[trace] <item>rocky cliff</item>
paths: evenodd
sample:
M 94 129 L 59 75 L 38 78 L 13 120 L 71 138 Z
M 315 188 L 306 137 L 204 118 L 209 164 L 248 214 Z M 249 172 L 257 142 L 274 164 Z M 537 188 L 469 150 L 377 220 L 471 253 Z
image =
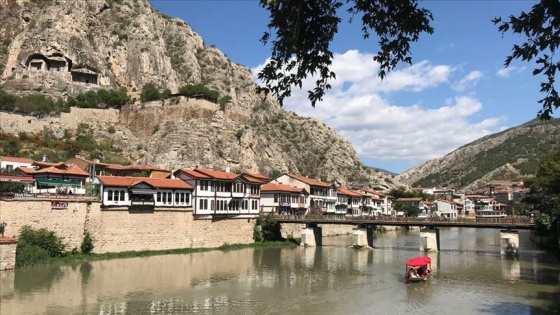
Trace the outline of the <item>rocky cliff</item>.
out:
M 134 96 L 147 82 L 176 93 L 181 86 L 190 83 L 200 83 L 233 99 L 224 108 L 210 102 L 176 97 L 165 101 L 125 106 L 120 110 L 118 122 L 113 120 L 70 118 L 91 125 L 99 138 L 110 138 L 133 162 L 155 164 L 165 168 L 196 167 L 252 171 L 268 175 L 280 172 L 293 172 L 354 187 L 366 186 L 386 189 L 398 186 L 397 182 L 388 175 L 370 170 L 361 163 L 350 143 L 319 121 L 300 117 L 281 108 L 276 100 L 257 94 L 249 69 L 231 61 L 216 48 L 206 46 L 202 38 L 192 30 L 186 22 L 168 17 L 158 12 L 145 0 L 0 0 L 0 49 L 1 83 L 4 89 L 20 95 L 39 92 L 54 97 L 64 97 L 91 89 L 106 88 L 125 88 Z M 63 122 L 53 121 L 49 128 L 61 130 L 67 128 Z
M 466 145 L 440 158 L 434 159 L 408 170 L 396 178 L 400 181 L 413 186 L 426 187 L 449 187 L 468 192 L 486 186 L 494 181 L 513 180 L 522 180 L 534 175 L 541 159 L 555 150 L 560 148 L 560 119 L 554 119 L 550 121 L 542 121 L 534 120 L 513 128 L 508 129 L 502 132 L 487 136 Z

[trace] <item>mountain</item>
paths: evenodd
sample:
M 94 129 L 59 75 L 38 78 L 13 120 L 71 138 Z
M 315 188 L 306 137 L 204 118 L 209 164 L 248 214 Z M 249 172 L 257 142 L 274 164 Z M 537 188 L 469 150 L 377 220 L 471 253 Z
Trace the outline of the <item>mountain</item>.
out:
M 534 175 L 541 159 L 555 150 L 560 148 L 560 120 L 541 121 L 535 119 L 519 126 L 511 128 L 495 134 L 489 135 L 459 148 L 443 157 L 431 160 L 408 170 L 396 177 L 399 181 L 415 187 L 447 187 L 465 191 L 472 191 L 485 186 L 494 181 L 509 180 L 522 180 Z
M 396 176 L 399 174 L 394 172 L 393 172 L 380 168 L 369 166 L 367 167 L 374 171 L 379 172 L 381 172 L 392 176 Z
M 222 106 L 210 101 L 176 96 L 160 101 L 127 105 L 117 111 L 75 109 L 58 117 L 48 117 L 35 120 L 20 117 L 16 114 L 1 114 L 2 131 L 17 135 L 21 132 L 44 132 L 45 128 L 58 140 L 75 132 L 80 122 L 89 125 L 98 141 L 108 141 L 133 163 L 154 164 L 164 168 L 197 167 L 250 171 L 267 175 L 291 172 L 334 182 L 347 187 L 368 187 L 385 190 L 401 185 L 389 175 L 369 170 L 359 159 L 352 145 L 319 120 L 300 117 L 281 108 L 275 99 L 257 93 L 250 70 L 230 60 L 216 47 L 206 46 L 203 39 L 191 29 L 187 22 L 169 17 L 157 11 L 145 0 L 0 0 L 0 83 L 4 90 L 19 96 L 39 93 L 54 98 L 63 98 L 94 89 L 126 89 L 131 97 L 138 98 L 143 86 L 150 83 L 174 93 L 187 84 L 201 84 L 232 100 Z

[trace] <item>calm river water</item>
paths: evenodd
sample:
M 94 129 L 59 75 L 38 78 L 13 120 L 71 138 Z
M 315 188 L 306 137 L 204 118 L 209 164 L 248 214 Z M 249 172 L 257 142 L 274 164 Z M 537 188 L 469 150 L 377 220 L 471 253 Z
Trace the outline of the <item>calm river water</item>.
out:
M 315 248 L 247 249 L 224 252 L 217 251 L 180 255 L 172 255 L 90 262 L 78 265 L 0 272 L 0 314 L 275 314 L 560 314 L 560 265 L 557 259 L 535 248 L 530 241 L 528 232 L 520 231 L 520 254 L 518 258 L 500 256 L 499 230 L 453 228 L 440 230 L 442 250 L 438 253 L 430 253 L 435 274 L 428 282 L 407 284 L 403 281 L 405 261 L 419 254 L 419 231 L 388 232 L 376 235 L 374 250 L 355 250 L 350 248 L 351 236 L 324 237 L 323 246 Z

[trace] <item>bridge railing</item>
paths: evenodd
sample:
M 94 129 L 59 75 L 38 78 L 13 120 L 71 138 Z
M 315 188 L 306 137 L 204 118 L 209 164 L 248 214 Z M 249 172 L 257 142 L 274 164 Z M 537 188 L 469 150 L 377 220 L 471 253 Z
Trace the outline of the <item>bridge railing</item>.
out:
M 527 216 L 510 216 L 499 218 L 452 218 L 454 219 L 435 217 L 422 218 L 412 217 L 373 216 L 358 216 L 335 214 L 327 214 L 316 213 L 307 215 L 289 214 L 282 215 L 278 214 L 272 214 L 277 218 L 282 220 L 299 221 L 348 221 L 357 222 L 361 221 L 366 222 L 373 222 L 377 221 L 385 223 L 389 222 L 402 223 L 445 223 L 486 224 L 532 224 L 534 223 L 531 217 Z

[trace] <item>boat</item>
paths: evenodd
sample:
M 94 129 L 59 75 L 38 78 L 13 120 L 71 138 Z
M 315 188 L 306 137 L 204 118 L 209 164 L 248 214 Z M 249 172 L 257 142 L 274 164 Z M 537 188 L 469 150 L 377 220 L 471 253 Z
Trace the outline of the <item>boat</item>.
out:
M 406 273 L 405 278 L 407 282 L 420 281 L 427 281 L 430 277 L 432 273 L 431 264 L 431 258 L 423 256 L 419 256 L 409 259 L 406 263 Z

